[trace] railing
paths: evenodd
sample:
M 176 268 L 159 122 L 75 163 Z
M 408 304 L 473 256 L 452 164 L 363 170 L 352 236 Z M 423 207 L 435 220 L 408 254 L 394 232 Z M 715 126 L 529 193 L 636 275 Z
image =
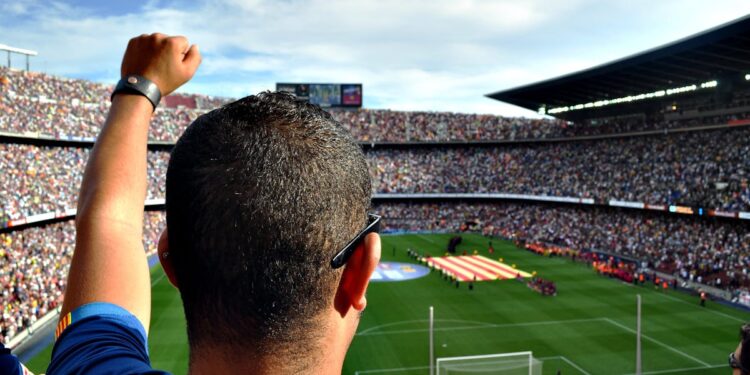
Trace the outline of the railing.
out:
M 30 326 L 22 331 L 18 333 L 5 344 L 6 347 L 13 349 L 28 339 L 33 336 L 34 332 L 38 331 L 48 324 L 55 324 L 60 313 L 61 307 L 57 307 L 42 317 Z
M 704 209 L 692 207 L 660 204 L 649 204 L 641 202 L 635 202 L 612 200 L 600 203 L 591 198 L 503 193 L 391 193 L 387 194 L 377 193 L 372 196 L 373 201 L 395 200 L 512 200 L 587 205 L 592 205 L 644 210 L 659 211 L 665 213 L 679 215 L 687 215 L 745 220 L 750 220 L 750 212 L 730 212 L 712 209 Z M 0 223 L 0 230 L 5 230 L 37 224 L 43 224 L 48 222 L 74 218 L 76 214 L 76 208 L 70 208 L 65 210 L 32 215 Z M 163 198 L 145 200 L 145 208 L 158 209 L 164 206 L 165 202 Z
M 702 131 L 746 127 L 750 126 L 750 119 L 732 121 L 722 124 L 708 125 L 674 128 L 667 128 L 619 133 L 566 137 L 478 140 L 433 140 L 417 141 L 411 140 L 408 134 L 404 142 L 384 141 L 359 141 L 360 146 L 372 148 L 379 147 L 408 146 L 495 146 L 513 144 L 544 143 L 553 143 L 570 142 L 624 138 Z M 21 141 L 42 141 L 58 143 L 70 143 L 74 145 L 87 144 L 92 144 L 96 141 L 96 137 L 86 137 L 70 135 L 56 135 L 39 132 L 28 132 L 18 133 L 0 129 L 0 138 L 14 139 Z M 167 141 L 148 140 L 149 146 L 160 147 L 169 147 L 174 145 L 177 140 Z

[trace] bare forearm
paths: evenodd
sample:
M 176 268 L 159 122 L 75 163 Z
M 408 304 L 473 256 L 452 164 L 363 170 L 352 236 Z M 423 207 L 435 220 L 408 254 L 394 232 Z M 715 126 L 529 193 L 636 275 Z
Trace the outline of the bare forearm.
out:
M 146 195 L 147 182 L 146 178 L 148 126 L 153 110 L 151 102 L 144 96 L 120 92 L 115 95 L 109 115 L 88 161 L 80 192 L 76 225 L 76 247 L 68 277 L 68 282 L 63 308 L 63 315 L 82 305 L 92 302 L 105 302 L 119 305 L 134 314 L 148 331 L 150 315 L 150 283 L 148 267 L 142 244 L 143 205 Z M 162 95 L 167 95 L 190 79 L 201 62 L 197 46 L 190 46 L 185 37 L 168 37 L 162 34 L 150 34 L 131 39 L 124 55 L 121 72 L 123 77 L 130 75 L 140 76 L 154 83 Z
M 142 308 L 150 303 L 150 293 L 146 258 L 141 243 L 142 231 L 143 206 L 146 195 L 146 167 L 148 127 L 153 107 L 145 97 L 132 95 L 119 95 L 114 98 L 108 118 L 88 161 L 80 192 L 76 225 L 77 229 L 76 250 L 72 263 L 68 282 L 70 287 L 66 295 L 62 313 L 67 313 L 76 307 L 91 302 L 115 302 L 141 317 L 144 325 L 148 329 L 149 310 Z M 97 272 L 111 273 L 112 278 L 97 277 Z
M 87 218 L 95 218 L 99 221 L 105 218 L 141 230 L 143 206 L 147 188 L 146 171 L 148 126 L 152 112 L 152 105 L 145 97 L 133 95 L 118 95 L 114 99 L 107 121 L 99 137 L 88 162 L 81 187 L 78 208 L 78 226 L 91 222 Z

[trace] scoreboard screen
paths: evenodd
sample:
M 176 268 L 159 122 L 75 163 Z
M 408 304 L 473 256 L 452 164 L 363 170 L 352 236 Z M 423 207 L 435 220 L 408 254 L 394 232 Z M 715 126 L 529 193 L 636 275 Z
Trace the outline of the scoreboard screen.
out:
M 277 83 L 276 91 L 278 92 L 282 91 L 291 93 L 296 95 L 300 99 L 309 100 L 309 84 L 295 84 L 281 83 Z
M 341 86 L 333 84 L 310 84 L 310 91 L 309 102 L 313 104 L 319 105 L 322 107 L 332 107 L 341 105 Z
M 362 84 L 348 84 L 346 85 L 341 85 L 342 99 L 341 104 L 344 106 L 351 106 L 362 107 Z
M 343 84 L 321 83 L 277 83 L 276 90 L 279 91 L 289 92 L 295 95 L 298 99 L 307 101 L 322 107 L 362 107 L 362 84 Z

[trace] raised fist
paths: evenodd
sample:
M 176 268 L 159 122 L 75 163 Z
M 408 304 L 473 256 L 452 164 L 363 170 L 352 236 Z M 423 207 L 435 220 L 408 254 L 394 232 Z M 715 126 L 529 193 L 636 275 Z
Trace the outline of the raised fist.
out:
M 144 34 L 129 41 L 121 66 L 121 77 L 131 74 L 140 75 L 154 82 L 160 89 L 162 96 L 166 96 L 191 79 L 202 61 L 197 45 L 190 45 L 186 37 L 180 36 L 167 36 L 158 32 L 150 35 Z

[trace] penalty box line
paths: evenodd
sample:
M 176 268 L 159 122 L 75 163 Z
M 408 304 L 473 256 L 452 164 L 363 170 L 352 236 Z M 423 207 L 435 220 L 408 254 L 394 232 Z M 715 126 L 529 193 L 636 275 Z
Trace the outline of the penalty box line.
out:
M 722 368 L 728 366 L 725 364 L 718 364 L 716 365 L 712 365 L 708 367 L 700 366 L 702 367 L 694 367 L 660 370 L 643 372 L 642 375 L 648 375 L 667 374 L 681 372 L 693 372 L 699 370 L 703 370 L 717 368 Z M 407 367 L 395 368 L 381 369 L 359 370 L 354 372 L 355 375 L 364 374 L 389 373 L 417 370 L 425 370 L 429 369 L 429 366 L 415 366 L 413 367 Z M 547 360 L 559 359 L 567 363 L 584 375 L 591 375 L 591 374 L 571 360 L 564 356 L 553 356 L 549 357 L 539 357 L 538 360 L 546 361 Z M 629 375 L 637 375 L 635 374 L 626 374 Z
M 671 346 L 642 333 L 641 337 L 667 349 L 684 357 L 692 360 L 700 364 L 706 368 L 713 366 L 697 358 L 686 353 Z M 637 331 L 615 321 L 611 319 L 607 318 L 602 318 L 607 322 L 633 334 L 637 334 Z
M 419 370 L 425 370 L 429 369 L 429 366 L 412 366 L 414 367 L 409 367 L 391 368 L 381 369 L 359 370 L 354 372 L 355 375 L 364 374 L 388 373 Z M 546 360 L 559 359 L 567 363 L 584 375 L 592 375 L 571 360 L 563 356 L 553 356 L 551 357 L 545 357 L 535 358 L 542 361 Z
M 412 367 L 389 368 L 383 369 L 379 369 L 359 370 L 354 372 L 355 375 L 366 374 L 389 373 L 418 370 L 425 370 L 429 369 L 429 366 L 414 366 Z M 571 360 L 563 356 L 553 356 L 551 357 L 545 357 L 535 358 L 542 361 L 555 359 L 559 359 L 567 363 L 584 375 L 592 375 Z
M 718 364 L 707 367 L 701 366 L 703 367 L 699 367 L 681 368 L 677 369 L 659 370 L 655 371 L 643 372 L 642 375 L 651 375 L 662 374 L 677 373 L 694 372 L 698 370 L 702 370 L 718 368 L 726 368 L 729 366 L 726 364 Z M 630 375 L 638 375 L 636 374 L 627 374 Z
M 473 323 L 482 325 L 434 328 L 433 331 L 437 332 L 448 331 L 455 331 L 493 328 L 516 327 L 562 324 L 573 323 L 580 323 L 600 321 L 606 321 L 606 318 L 592 318 L 588 319 L 577 319 L 565 320 L 543 321 L 516 323 L 496 324 L 481 322 L 471 322 Z M 419 328 L 417 329 L 394 330 L 384 331 L 369 331 L 372 329 L 368 329 L 360 333 L 357 333 L 356 336 L 369 336 L 395 334 L 403 334 L 425 332 L 429 332 L 429 328 Z
M 543 321 L 520 323 L 494 324 L 482 322 L 472 322 L 481 325 L 454 327 L 448 327 L 436 328 L 432 331 L 455 331 L 493 328 L 535 326 L 575 323 L 581 323 L 601 321 L 608 323 L 633 334 L 638 334 L 635 330 L 613 320 L 609 318 L 601 317 L 599 318 Z M 662 347 L 702 365 L 706 369 L 716 367 L 712 365 L 667 344 L 642 333 L 641 337 Z M 393 334 L 403 334 L 425 332 L 429 332 L 429 329 L 414 329 L 374 332 L 369 330 L 381 327 L 373 327 L 364 333 L 359 333 L 355 336 L 369 336 Z M 586 371 L 581 368 L 562 356 L 555 357 L 567 362 L 580 371 L 586 374 Z M 359 371 L 358 373 L 386 372 L 390 369 L 383 369 L 381 370 L 366 370 L 370 372 Z M 391 369 L 395 371 L 403 371 L 408 369 L 406 368 L 400 369 Z M 417 369 L 419 368 L 407 368 L 409 369 Z
M 555 359 L 559 359 L 567 363 L 574 368 L 580 372 L 584 375 L 592 375 L 588 372 L 571 360 L 564 356 L 552 356 L 550 357 L 544 357 L 536 358 L 543 361 L 548 360 Z

